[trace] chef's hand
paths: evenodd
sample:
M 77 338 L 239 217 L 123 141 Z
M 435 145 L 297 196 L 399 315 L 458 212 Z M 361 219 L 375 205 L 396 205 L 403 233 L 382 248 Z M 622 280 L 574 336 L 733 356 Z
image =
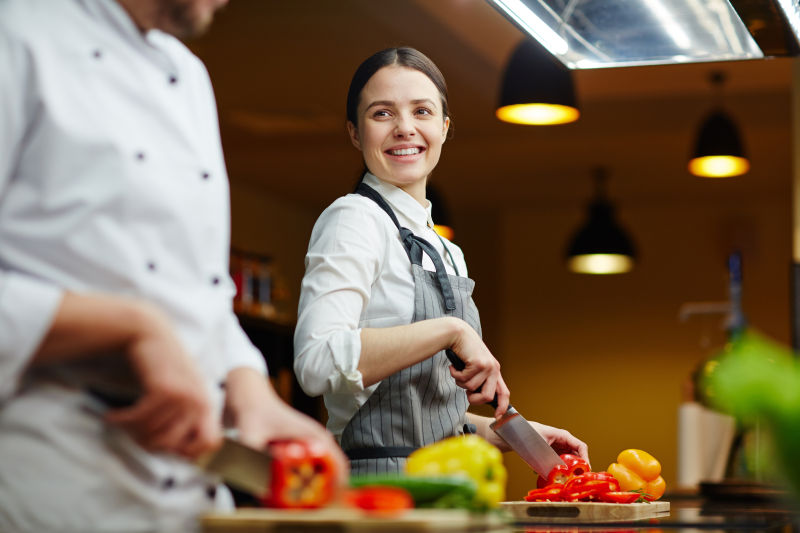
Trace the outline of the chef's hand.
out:
M 565 430 L 531 421 L 530 424 L 546 441 L 559 455 L 567 453 L 577 455 L 584 459 L 590 464 L 588 453 L 588 446 L 582 441 L 573 436 L 571 433 Z
M 494 357 L 473 328 L 464 323 L 465 327 L 460 329 L 451 347 L 452 351 L 466 364 L 463 370 L 457 370 L 451 364 L 450 371 L 458 386 L 466 389 L 469 402 L 474 405 L 488 403 L 497 397 L 497 406 L 495 412 L 495 418 L 499 418 L 507 411 L 509 402 L 509 391 L 500 372 L 500 364 Z
M 126 353 L 139 378 L 143 393 L 132 407 L 107 411 L 106 420 L 127 430 L 140 445 L 148 450 L 171 453 L 193 458 L 215 449 L 222 443 L 222 430 L 219 418 L 215 415 L 205 383 L 193 360 L 188 355 L 175 335 L 167 317 L 153 306 L 142 304 L 137 315 L 136 333 L 125 346 Z
M 316 421 L 286 404 L 276 393 L 265 376 L 251 368 L 241 367 L 229 372 L 226 382 L 226 394 L 225 417 L 226 424 L 238 429 L 238 439 L 243 443 L 257 449 L 264 449 L 270 441 L 285 439 L 298 439 L 316 443 L 322 447 L 334 461 L 339 486 L 346 486 L 349 474 L 348 461 L 332 434 Z

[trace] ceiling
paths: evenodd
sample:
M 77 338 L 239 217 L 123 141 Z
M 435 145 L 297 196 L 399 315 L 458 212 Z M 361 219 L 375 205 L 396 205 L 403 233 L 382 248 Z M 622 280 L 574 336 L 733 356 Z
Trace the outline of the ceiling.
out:
M 275 196 L 317 211 L 351 188 L 361 169 L 360 155 L 349 143 L 344 128 L 344 104 L 349 79 L 361 60 L 388 46 L 407 45 L 420 49 L 438 64 L 448 81 L 454 135 L 446 144 L 433 179 L 444 187 L 446 201 L 454 211 L 530 206 L 546 208 L 582 206 L 590 195 L 592 168 L 608 167 L 610 196 L 621 204 L 633 203 L 739 201 L 757 196 L 788 196 L 791 185 L 791 58 L 573 71 L 582 116 L 575 124 L 541 127 L 504 124 L 494 118 L 494 106 L 506 60 L 523 35 L 484 0 L 298 0 L 284 3 L 271 0 L 233 0 L 218 16 L 209 34 L 189 44 L 206 63 L 217 93 L 224 147 L 231 180 L 256 184 Z M 690 175 L 685 166 L 697 126 L 714 105 L 721 103 L 738 124 L 753 167 L 749 175 L 728 180 L 703 180 Z M 722 70 L 728 78 L 719 97 L 708 80 L 711 70 Z

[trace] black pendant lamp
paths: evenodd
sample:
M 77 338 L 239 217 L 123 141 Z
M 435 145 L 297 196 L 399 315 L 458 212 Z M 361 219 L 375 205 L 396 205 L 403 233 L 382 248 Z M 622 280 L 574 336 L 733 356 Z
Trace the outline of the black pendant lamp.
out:
M 577 120 L 580 114 L 577 104 L 571 71 L 536 41 L 531 39 L 524 39 L 513 52 L 505 71 L 501 89 L 499 106 L 495 114 L 500 120 L 512 123 L 532 125 L 550 125 L 568 123 Z
M 434 231 L 444 238 L 452 241 L 454 236 L 454 232 L 448 211 L 438 190 L 435 186 L 428 184 L 426 191 L 426 197 L 431 203 L 431 217 L 434 223 Z
M 635 248 L 629 236 L 617 222 L 614 215 L 614 209 L 605 192 L 606 172 L 600 167 L 594 173 L 595 195 L 589 206 L 587 221 L 574 233 L 567 250 L 567 268 L 573 272 L 588 274 L 616 274 L 628 272 L 633 268 L 635 261 Z
M 748 172 L 750 164 L 745 155 L 738 129 L 730 116 L 719 108 L 708 115 L 701 126 L 696 139 L 693 155 L 688 166 L 690 172 L 697 176 L 714 178 L 738 176 Z M 713 86 L 720 88 L 724 82 L 724 74 L 720 72 L 713 72 L 710 79 Z

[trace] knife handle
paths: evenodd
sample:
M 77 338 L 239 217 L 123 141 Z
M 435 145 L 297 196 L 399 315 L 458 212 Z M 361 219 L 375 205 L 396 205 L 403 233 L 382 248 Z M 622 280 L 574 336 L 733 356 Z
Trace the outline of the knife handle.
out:
M 455 352 L 448 348 L 445 351 L 448 358 L 455 368 L 459 371 L 463 370 L 465 368 L 465 364 L 458 356 Z M 487 403 L 496 409 L 498 407 L 497 398 L 496 392 L 494 398 Z M 473 392 L 480 392 L 483 385 L 481 385 Z

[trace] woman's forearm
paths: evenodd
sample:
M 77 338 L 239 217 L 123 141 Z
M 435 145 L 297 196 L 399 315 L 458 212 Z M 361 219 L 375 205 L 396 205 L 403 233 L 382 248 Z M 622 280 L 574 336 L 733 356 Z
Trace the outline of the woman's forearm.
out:
M 372 385 L 401 370 L 426 359 L 443 349 L 450 348 L 468 325 L 461 320 L 450 317 L 445 317 L 415 322 L 407 325 L 384 328 L 365 328 L 361 330 L 361 351 L 358 369 L 362 375 L 364 387 Z

